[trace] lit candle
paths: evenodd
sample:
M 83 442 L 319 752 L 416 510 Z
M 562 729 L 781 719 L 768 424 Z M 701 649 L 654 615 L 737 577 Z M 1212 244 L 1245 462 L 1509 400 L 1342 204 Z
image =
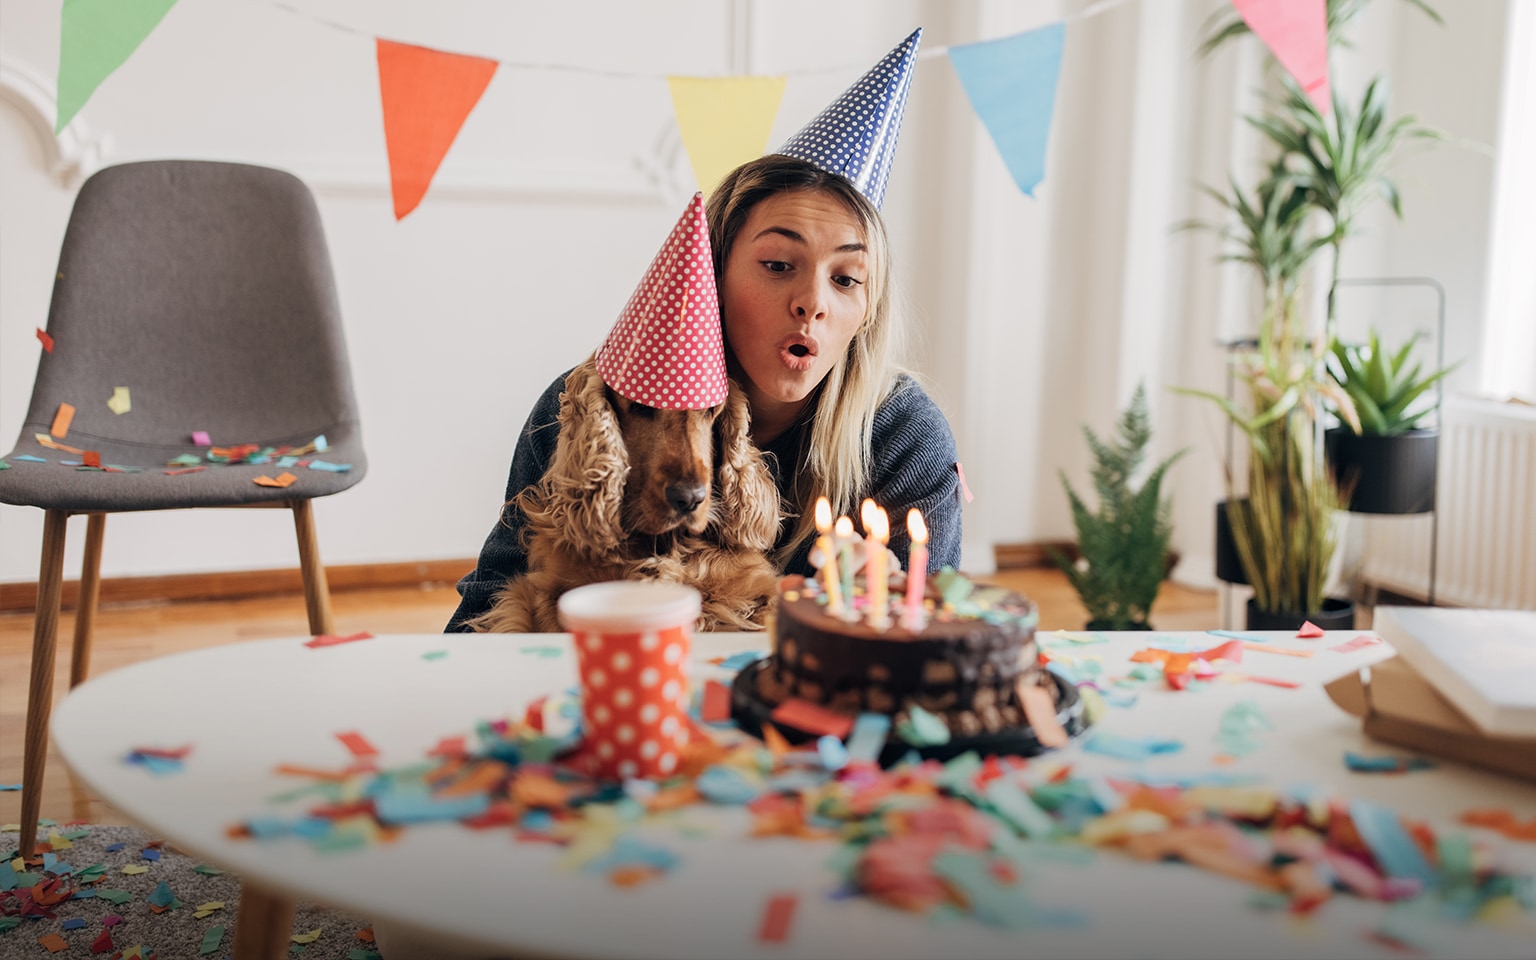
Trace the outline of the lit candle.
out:
M 815 508 L 815 522 L 819 534 L 817 545 L 823 559 L 820 571 L 822 576 L 823 587 L 827 596 L 826 612 L 831 615 L 842 614 L 843 602 L 839 579 L 836 549 L 830 533 L 832 528 L 831 509 L 829 500 L 824 496 L 818 498 Z
M 846 598 L 847 609 L 844 614 L 851 619 L 856 618 L 857 614 L 851 614 L 854 601 L 853 586 L 854 563 L 851 554 L 840 557 L 840 566 L 843 594 Z M 841 516 L 836 522 L 834 529 L 834 547 L 840 551 L 846 548 L 852 553 L 851 546 L 854 536 L 852 520 L 846 516 Z
M 923 600 L 926 582 L 927 552 L 927 528 L 921 513 L 915 508 L 910 508 L 907 518 L 907 525 L 911 540 L 908 564 L 905 603 L 904 624 L 908 629 L 922 630 Z
M 886 545 L 889 537 L 889 519 L 884 509 L 876 508 L 872 515 L 869 535 L 867 539 L 866 588 L 870 603 L 868 624 L 873 628 L 882 629 L 889 627 L 887 549 Z

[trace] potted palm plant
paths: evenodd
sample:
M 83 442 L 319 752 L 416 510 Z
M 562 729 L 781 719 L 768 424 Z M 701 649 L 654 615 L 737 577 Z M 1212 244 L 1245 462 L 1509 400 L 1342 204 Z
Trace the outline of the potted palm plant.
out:
M 1382 198 L 1401 216 L 1400 198 L 1387 170 L 1408 141 L 1441 136 L 1410 116 L 1388 119 L 1386 83 L 1378 77 L 1367 87 L 1358 108 L 1346 103 L 1336 89 L 1328 116 L 1293 82 L 1283 79 L 1283 94 L 1261 116 L 1244 118 L 1267 139 L 1274 156 L 1259 183 L 1247 192 L 1231 177 L 1229 193 L 1206 189 L 1227 210 L 1227 221 L 1216 227 L 1233 248 L 1222 257 L 1252 265 L 1262 286 L 1262 310 L 1253 347 L 1230 354 L 1240 395 L 1233 399 L 1198 391 L 1183 391 L 1211 399 L 1241 429 L 1247 443 L 1246 469 L 1227 474 L 1229 495 L 1225 509 L 1233 547 L 1255 596 L 1248 605 L 1248 627 L 1284 629 L 1308 620 L 1330 629 L 1353 626 L 1352 603 L 1324 596 L 1330 568 L 1339 543 L 1338 512 L 1350 493 L 1325 460 L 1324 428 L 1330 412 L 1359 432 L 1354 400 L 1326 369 L 1335 327 L 1331 315 L 1321 324 L 1309 324 L 1297 301 L 1302 276 L 1319 252 L 1331 251 L 1333 280 L 1337 281 L 1339 255 L 1361 209 Z M 1365 0 L 1327 0 L 1330 45 L 1340 45 L 1344 29 Z M 1248 30 L 1241 20 L 1230 20 L 1213 28 L 1201 49 L 1207 52 Z
M 1392 354 L 1384 351 L 1374 330 L 1367 345 L 1334 344 L 1329 373 L 1348 394 L 1359 417 L 1352 425 L 1328 430 L 1326 451 L 1336 473 L 1353 488 L 1348 508 L 1351 512 L 1379 514 L 1410 514 L 1430 511 L 1435 503 L 1439 427 L 1420 427 L 1421 422 L 1435 406 L 1426 403 L 1428 390 L 1453 370 L 1455 365 L 1421 375 L 1422 364 L 1407 367 L 1417 334 Z
M 1117 423 L 1117 438 L 1105 443 L 1086 424 L 1082 429 L 1094 458 L 1091 474 L 1098 501 L 1098 510 L 1091 510 L 1061 473 L 1061 481 L 1070 503 L 1078 538 L 1078 557 L 1075 561 L 1058 550 L 1047 547 L 1052 559 L 1066 574 L 1088 612 L 1090 630 L 1150 630 L 1149 613 L 1168 571 L 1168 551 L 1170 538 L 1169 501 L 1159 493 L 1167 469 L 1183 454 L 1183 450 L 1157 464 L 1137 487 L 1132 481 L 1144 460 L 1151 433 L 1144 389 L 1139 384 L 1129 405 Z

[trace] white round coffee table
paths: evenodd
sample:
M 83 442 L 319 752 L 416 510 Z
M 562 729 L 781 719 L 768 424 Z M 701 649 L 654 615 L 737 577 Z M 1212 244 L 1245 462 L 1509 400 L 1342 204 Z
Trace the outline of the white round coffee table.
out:
M 303 897 L 497 956 L 622 957 L 874 957 L 889 958 L 1062 956 L 1182 957 L 1399 956 L 1363 935 L 1380 922 L 1383 906 L 1339 896 L 1307 924 L 1247 907 L 1248 887 L 1189 867 L 1140 863 L 1103 851 L 1084 864 L 1046 856 L 1025 877 L 1031 899 L 1045 909 L 1079 912 L 1087 924 L 1004 931 L 968 919 L 940 925 L 865 900 L 832 898 L 839 881 L 826 864 L 837 843 L 747 837 L 748 814 L 738 807 L 689 810 L 690 836 L 669 828 L 658 834 L 682 861 L 669 875 L 636 888 L 616 888 L 601 874 L 563 869 L 558 847 L 515 841 L 509 828 L 472 830 L 454 823 L 411 826 L 393 843 L 322 855 L 300 840 L 232 840 L 228 828 L 253 817 L 299 815 L 305 804 L 273 805 L 268 799 L 308 782 L 274 772 L 282 764 L 338 769 L 352 758 L 335 734 L 355 730 L 378 748 L 381 769 L 418 762 L 444 737 L 472 734 L 476 722 L 520 715 L 530 699 L 574 685 L 577 671 L 567 635 L 396 635 L 312 650 L 299 638 L 218 647 L 145 662 L 96 677 L 73 691 L 54 713 L 53 737 L 70 768 L 106 800 L 157 835 L 239 874 L 246 885 L 236 951 L 244 957 L 285 955 L 292 899 Z M 1141 768 L 1171 774 L 1211 771 L 1212 737 L 1221 711 L 1242 698 L 1257 703 L 1276 725 L 1263 748 L 1224 770 L 1259 774 L 1278 785 L 1307 782 L 1447 825 L 1465 808 L 1499 806 L 1536 816 L 1536 787 L 1452 765 L 1398 777 L 1350 775 L 1341 763 L 1342 751 L 1385 752 L 1327 699 L 1318 683 L 1389 652 L 1378 646 L 1355 654 L 1266 661 L 1264 673 L 1306 681 L 1300 690 L 1222 683 L 1197 693 L 1145 690 L 1133 709 L 1110 708 L 1101 727 L 1138 738 L 1153 733 L 1182 740 L 1186 750 L 1148 760 Z M 1491 924 L 1445 929 L 1458 956 L 1529 956 L 1532 943 Z M 764 636 L 720 634 L 695 638 L 695 682 L 720 673 L 705 660 L 762 646 Z M 766 902 L 784 892 L 799 897 L 790 936 L 778 944 L 756 938 Z M 193 746 L 181 773 L 159 776 L 123 760 L 133 748 Z M 1112 672 L 1157 635 L 1123 634 L 1081 652 L 1098 656 Z M 1071 746 L 1055 756 L 1084 772 L 1124 773 L 1133 766 Z M 1536 870 L 1532 850 L 1513 850 Z

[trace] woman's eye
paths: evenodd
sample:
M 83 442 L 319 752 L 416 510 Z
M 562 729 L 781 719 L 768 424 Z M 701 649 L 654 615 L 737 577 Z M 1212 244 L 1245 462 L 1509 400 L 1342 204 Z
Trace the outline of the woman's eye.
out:
M 790 265 L 786 262 L 780 261 L 766 260 L 761 262 L 769 272 L 776 273 L 782 273 L 786 272 L 790 269 Z
M 863 283 L 862 281 L 852 277 L 844 275 L 836 275 L 831 278 L 834 283 L 841 287 L 850 289 Z

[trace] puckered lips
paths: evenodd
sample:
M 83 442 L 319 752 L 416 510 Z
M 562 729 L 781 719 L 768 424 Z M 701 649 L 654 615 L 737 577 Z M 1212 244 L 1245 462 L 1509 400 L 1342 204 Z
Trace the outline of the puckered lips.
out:
M 794 372 L 804 372 L 811 369 L 819 352 L 819 344 L 815 338 L 806 334 L 794 333 L 783 339 L 779 345 L 780 357 L 785 366 Z

